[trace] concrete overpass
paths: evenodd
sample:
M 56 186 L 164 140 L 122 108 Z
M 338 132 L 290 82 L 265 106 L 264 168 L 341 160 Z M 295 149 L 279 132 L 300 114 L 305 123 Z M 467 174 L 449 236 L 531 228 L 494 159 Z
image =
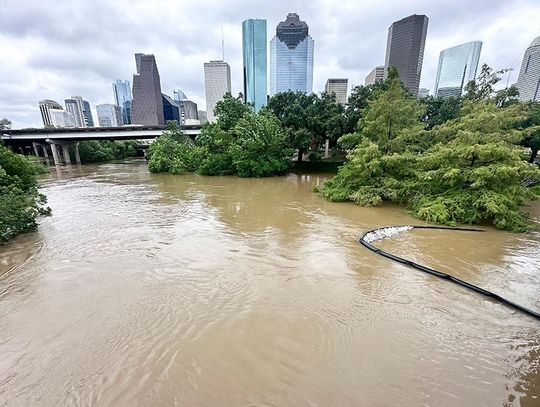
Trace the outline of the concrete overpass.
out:
M 71 164 L 67 146 L 73 146 L 75 150 L 76 162 L 80 163 L 78 145 L 80 141 L 89 140 L 133 140 L 142 139 L 146 140 L 158 138 L 166 128 L 166 126 L 154 126 L 131 125 L 119 127 L 106 127 L 34 129 L 8 130 L 0 130 L 0 136 L 3 142 L 15 152 L 25 154 L 34 154 L 40 158 L 40 149 L 44 158 L 48 159 L 50 149 L 55 165 Z M 190 137 L 195 138 L 201 131 L 202 125 L 184 125 L 179 127 Z

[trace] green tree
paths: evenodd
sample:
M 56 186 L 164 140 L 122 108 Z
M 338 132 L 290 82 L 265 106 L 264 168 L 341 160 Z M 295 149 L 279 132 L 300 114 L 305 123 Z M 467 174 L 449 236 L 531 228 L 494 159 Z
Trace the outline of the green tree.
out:
M 530 148 L 531 152 L 528 161 L 529 163 L 533 163 L 538 155 L 540 148 L 540 102 L 532 102 L 527 105 L 527 110 L 526 117 L 524 121 L 522 126 L 525 130 L 525 136 L 523 139 L 521 144 L 525 147 Z
M 425 106 L 425 113 L 422 117 L 422 120 L 425 124 L 428 130 L 436 126 L 458 117 L 461 111 L 462 101 L 461 97 L 453 97 L 445 98 L 429 96 L 420 100 Z
M 225 131 L 231 130 L 243 116 L 251 111 L 251 108 L 249 104 L 245 104 L 240 96 L 237 98 L 233 97 L 229 92 L 224 95 L 223 99 L 217 102 L 214 112 L 217 117 L 217 122 L 221 129 Z
M 354 133 L 357 129 L 358 123 L 364 111 L 367 107 L 370 100 L 373 99 L 377 92 L 384 91 L 387 87 L 387 81 L 378 81 L 374 84 L 366 86 L 357 86 L 352 89 L 347 101 L 347 104 L 345 110 L 346 123 L 343 134 Z
M 466 93 L 465 97 L 470 100 L 477 101 L 487 100 L 494 96 L 495 92 L 494 86 L 501 81 L 501 75 L 509 71 L 506 69 L 496 70 L 483 63 L 480 73 L 477 78 L 466 84 Z
M 26 157 L 13 153 L 5 147 L 0 144 L 0 241 L 6 241 L 19 234 L 36 230 L 38 216 L 50 214 L 50 209 L 45 207 L 46 199 L 44 195 L 39 193 L 35 176 L 46 171 L 43 167 L 30 161 Z
M 0 119 L 0 130 L 7 130 L 11 129 L 12 123 L 10 120 L 3 118 L 4 119 Z

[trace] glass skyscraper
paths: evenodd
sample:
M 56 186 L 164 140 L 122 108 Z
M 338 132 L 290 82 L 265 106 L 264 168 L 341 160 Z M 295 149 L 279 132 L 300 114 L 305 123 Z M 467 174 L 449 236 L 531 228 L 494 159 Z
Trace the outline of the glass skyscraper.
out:
M 429 19 L 424 15 L 418 15 L 414 14 L 395 22 L 389 27 L 388 32 L 385 61 L 385 79 L 388 74 L 388 68 L 394 66 L 398 68 L 400 79 L 403 83 L 414 95 L 418 95 L 422 67 L 425 43 Z
M 122 120 L 124 125 L 131 124 L 131 109 L 132 99 L 130 82 L 128 81 L 116 80 L 112 85 L 114 94 L 115 104 L 121 108 Z
M 517 83 L 517 86 L 519 90 L 519 99 L 523 101 L 540 101 L 540 37 L 537 37 L 529 46 L 525 52 L 520 71 Z
M 249 19 L 244 21 L 242 25 L 243 43 L 243 66 L 244 96 L 245 102 L 253 105 L 255 112 L 258 112 L 262 107 L 266 105 L 267 97 L 267 24 L 266 20 L 260 19 Z
M 482 46 L 482 41 L 472 41 L 443 50 L 440 54 L 434 92 L 434 96 L 445 98 L 455 96 L 461 96 L 467 84 L 471 81 L 475 79 Z
M 270 94 L 273 95 L 280 92 L 285 92 L 289 90 L 311 93 L 313 80 L 313 63 L 314 43 L 313 39 L 309 36 L 309 29 L 307 24 L 299 19 L 298 13 L 289 13 L 285 21 L 279 23 L 276 29 L 276 35 L 272 40 L 270 44 Z

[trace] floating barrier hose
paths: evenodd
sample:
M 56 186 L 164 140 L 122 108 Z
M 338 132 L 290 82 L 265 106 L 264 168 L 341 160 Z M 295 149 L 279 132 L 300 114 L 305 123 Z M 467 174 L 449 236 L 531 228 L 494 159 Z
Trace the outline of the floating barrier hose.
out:
M 449 274 L 439 271 L 392 254 L 377 248 L 371 243 L 382 239 L 391 237 L 403 232 L 414 229 L 424 229 L 447 230 L 474 232 L 485 232 L 480 229 L 444 227 L 440 226 L 393 226 L 391 227 L 385 227 L 371 230 L 367 232 L 359 239 L 359 243 L 368 249 L 377 254 L 402 264 L 416 269 L 440 278 L 447 280 L 495 300 L 510 307 L 526 314 L 540 320 L 540 313 L 534 311 L 513 302 L 499 295 L 467 282 Z

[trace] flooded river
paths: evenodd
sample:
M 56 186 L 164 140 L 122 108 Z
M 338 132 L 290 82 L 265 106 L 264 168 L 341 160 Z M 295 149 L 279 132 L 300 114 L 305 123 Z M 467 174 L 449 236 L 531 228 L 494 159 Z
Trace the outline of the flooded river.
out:
M 41 183 L 54 215 L 42 221 L 38 232 L 22 236 L 0 248 L 0 406 L 504 406 L 540 406 L 540 322 L 462 288 L 377 256 L 356 243 L 359 233 L 383 225 L 419 223 L 397 207 L 361 208 L 349 203 L 328 203 L 312 192 L 312 187 L 326 179 L 323 175 L 294 174 L 266 179 L 149 174 L 143 160 L 62 170 Z M 514 234 L 491 230 L 483 234 L 474 233 L 414 230 L 376 244 L 381 248 L 453 274 L 540 311 L 540 233 Z M 526 209 L 540 222 L 540 202 Z

